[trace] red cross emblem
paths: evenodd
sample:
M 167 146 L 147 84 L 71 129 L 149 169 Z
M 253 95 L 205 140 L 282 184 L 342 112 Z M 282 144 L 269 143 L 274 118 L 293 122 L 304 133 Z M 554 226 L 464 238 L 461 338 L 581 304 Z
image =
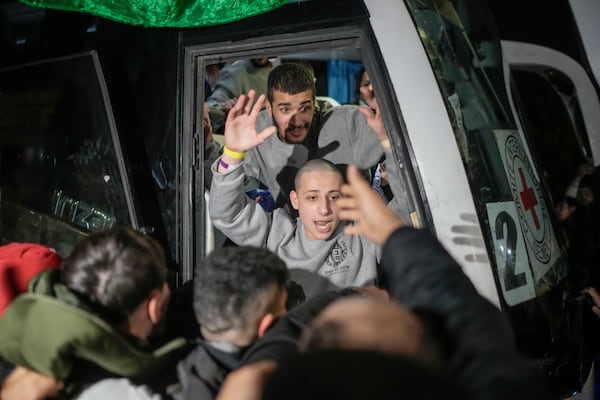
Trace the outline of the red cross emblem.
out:
M 538 230 L 540 229 L 540 225 L 538 217 L 535 210 L 535 206 L 539 203 L 535 195 L 533 188 L 527 186 L 527 182 L 524 175 L 522 168 L 518 168 L 519 173 L 523 189 L 520 193 L 520 197 L 525 211 L 530 211 L 536 228 Z

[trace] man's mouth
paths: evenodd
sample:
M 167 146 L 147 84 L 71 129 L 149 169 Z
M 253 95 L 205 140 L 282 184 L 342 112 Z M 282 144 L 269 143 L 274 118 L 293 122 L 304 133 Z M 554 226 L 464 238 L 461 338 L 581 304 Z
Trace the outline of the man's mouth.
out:
M 286 131 L 291 135 L 294 136 L 301 136 L 304 132 L 304 131 L 308 129 L 308 127 L 307 125 L 303 125 L 301 126 L 289 126 Z
M 332 229 L 333 225 L 333 221 L 315 221 L 314 224 L 317 231 L 321 233 L 329 233 Z

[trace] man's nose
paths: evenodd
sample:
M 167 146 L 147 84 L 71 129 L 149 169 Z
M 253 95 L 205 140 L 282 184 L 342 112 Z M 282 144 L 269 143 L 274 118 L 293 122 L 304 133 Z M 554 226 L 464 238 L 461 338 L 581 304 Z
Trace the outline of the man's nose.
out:
M 328 215 L 330 212 L 331 214 L 331 203 L 328 198 L 323 198 L 319 203 L 319 211 L 321 215 Z

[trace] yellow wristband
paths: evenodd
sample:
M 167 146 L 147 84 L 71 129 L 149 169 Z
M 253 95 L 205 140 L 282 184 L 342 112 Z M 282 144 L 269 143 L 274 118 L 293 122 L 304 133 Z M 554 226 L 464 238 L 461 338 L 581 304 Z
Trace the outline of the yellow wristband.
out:
M 245 152 L 235 152 L 224 146 L 223 149 L 223 154 L 224 154 L 231 158 L 236 159 L 244 159 L 245 156 Z
M 384 149 L 386 149 L 386 150 L 391 148 L 391 146 L 389 140 L 390 139 L 387 139 L 380 141 L 381 144 Z

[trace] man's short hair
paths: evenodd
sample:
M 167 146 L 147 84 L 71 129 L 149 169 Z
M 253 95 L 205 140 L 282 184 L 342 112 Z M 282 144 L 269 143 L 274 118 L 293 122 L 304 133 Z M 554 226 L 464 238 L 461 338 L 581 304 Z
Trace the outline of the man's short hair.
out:
M 240 330 L 245 330 L 253 324 L 271 303 L 273 299 L 265 298 L 273 287 L 284 288 L 289 276 L 288 270 L 284 262 L 276 255 L 266 248 L 243 246 L 241 247 L 225 247 L 212 251 L 198 266 L 194 280 L 194 309 L 198 322 L 203 329 L 216 334 L 233 329 Z
M 268 101 L 272 103 L 274 99 L 274 92 L 275 90 L 292 95 L 303 92 L 308 90 L 312 90 L 314 98 L 316 92 L 314 79 L 313 76 L 307 68 L 300 64 L 296 63 L 284 63 L 272 69 L 268 76 L 267 85 L 267 95 Z
M 86 300 L 107 318 L 115 323 L 120 323 L 127 319 L 150 294 L 153 290 L 161 288 L 166 280 L 166 262 L 164 252 L 159 243 L 149 236 L 127 227 L 117 227 L 107 231 L 93 233 L 77 242 L 69 256 L 64 260 L 62 274 L 65 285 Z

